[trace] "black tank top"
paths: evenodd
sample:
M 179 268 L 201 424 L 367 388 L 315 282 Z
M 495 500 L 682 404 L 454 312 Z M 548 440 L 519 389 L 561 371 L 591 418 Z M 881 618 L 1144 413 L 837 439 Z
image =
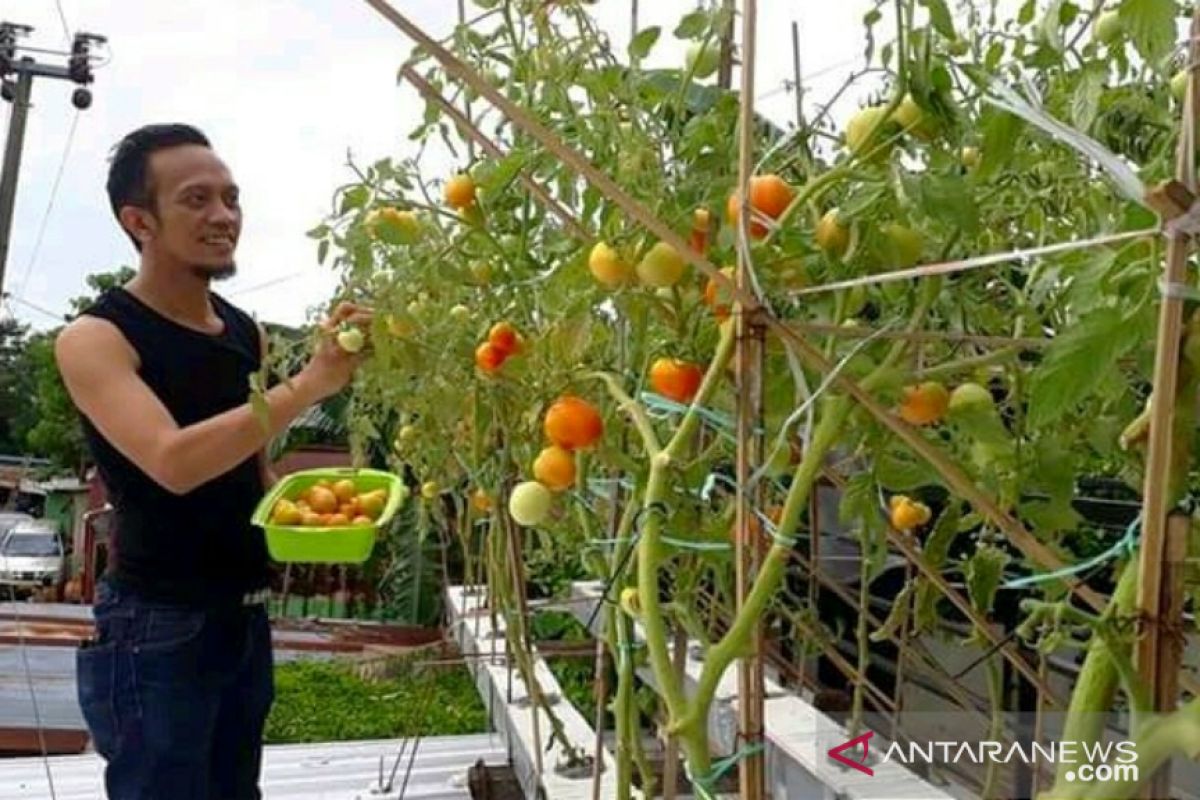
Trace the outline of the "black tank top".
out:
M 263 532 L 249 521 L 264 489 L 255 456 L 247 459 L 229 471 L 183 495 L 172 494 L 125 457 L 104 438 L 86 416 L 82 417 L 85 438 L 115 510 L 114 551 L 107 578 L 123 589 L 151 600 L 198 606 L 222 605 L 237 601 L 244 594 L 267 586 L 268 561 Z M 261 366 L 261 343 L 255 321 L 214 293 L 210 294 L 215 311 L 225 323 L 221 335 L 209 335 L 183 326 L 158 313 L 122 287 L 107 291 L 85 313 L 113 323 L 135 350 L 140 362 L 139 375 L 183 428 L 247 403 L 249 390 L 248 376 Z

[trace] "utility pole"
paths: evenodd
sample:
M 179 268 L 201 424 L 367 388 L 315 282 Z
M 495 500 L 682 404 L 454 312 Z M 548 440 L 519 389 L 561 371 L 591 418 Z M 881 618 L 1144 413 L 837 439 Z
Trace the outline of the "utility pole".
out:
M 34 77 L 45 77 L 71 81 L 78 86 L 72 94 L 72 103 L 79 111 L 91 106 L 92 94 L 87 87 L 93 80 L 90 61 L 92 45 L 106 43 L 105 37 L 82 32 L 76 33 L 70 53 L 61 54 L 67 57 L 65 66 L 39 62 L 28 54 L 17 58 L 18 39 L 33 32 L 32 26 L 0 21 L 0 99 L 13 104 L 0 177 L 0 296 L 3 296 L 4 280 L 25 130 Z

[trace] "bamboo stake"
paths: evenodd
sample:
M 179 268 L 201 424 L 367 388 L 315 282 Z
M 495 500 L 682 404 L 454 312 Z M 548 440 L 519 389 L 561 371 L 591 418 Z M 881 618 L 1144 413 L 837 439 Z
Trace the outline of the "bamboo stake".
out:
M 458 19 L 458 23 L 461 28 L 465 23 L 465 0 L 457 0 Z M 464 115 L 469 121 L 472 117 L 471 102 L 468 93 L 464 92 Z M 475 139 L 468 137 L 467 145 L 469 162 L 475 162 Z
M 954 680 L 942 664 L 918 641 L 912 641 L 907 655 L 913 662 L 913 666 L 922 667 L 941 682 L 941 686 L 963 710 L 974 715 L 982 722 L 991 722 L 988 718 L 980 713 L 966 693 Z M 819 572 L 812 572 L 803 559 L 793 558 L 792 562 L 808 570 L 809 579 L 814 583 L 820 583 L 829 589 L 848 605 L 860 613 L 867 615 L 868 621 L 875 630 L 883 629 L 883 622 L 868 609 L 861 609 L 856 598 L 842 585 Z M 896 635 L 888 633 L 888 638 L 899 646 L 900 640 Z M 919 663 L 913 653 L 920 656 L 921 660 Z M 803 683 L 803 673 L 799 674 Z
M 1183 299 L 1165 292 L 1161 299 L 1151 401 L 1149 441 L 1143 491 L 1142 540 L 1139 556 L 1138 617 L 1144 626 L 1137 641 L 1136 664 L 1138 673 L 1147 678 L 1156 713 L 1175 709 L 1179 667 L 1165 629 L 1175 621 L 1164 617 L 1164 611 L 1175 606 L 1177 599 L 1167 594 L 1175 588 L 1164 582 L 1168 558 L 1168 519 L 1172 478 L 1174 416 L 1179 375 L 1183 321 Z M 1200 83 L 1193 68 L 1189 70 L 1176 162 L 1176 179 L 1188 195 L 1185 208 L 1195 201 L 1196 186 L 1193 149 L 1196 141 L 1196 117 L 1200 107 Z M 1164 280 L 1167 287 L 1186 281 L 1190 240 L 1186 234 L 1176 231 L 1168 239 Z M 1195 66 L 1200 56 L 1200 2 L 1193 11 L 1187 63 Z M 1168 797 L 1169 771 L 1166 767 L 1145 786 L 1142 798 Z M 1195 398 L 1184 398 L 1184 402 L 1194 402 Z
M 592 795 L 593 800 L 601 800 L 600 796 L 604 746 L 603 736 L 607 691 L 606 646 L 603 637 L 598 636 L 595 645 L 595 696 L 596 700 L 595 721 L 595 735 L 593 755 L 593 772 Z
M 1179 699 L 1179 676 L 1181 671 L 1184 639 L 1182 628 L 1184 607 L 1187 598 L 1184 582 L 1191 524 L 1189 516 L 1179 513 L 1169 515 L 1165 531 L 1163 580 L 1158 592 L 1160 600 L 1161 615 L 1154 626 L 1158 637 L 1157 668 L 1158 672 L 1152 685 L 1154 710 L 1159 713 L 1170 713 L 1176 710 Z M 1171 772 L 1170 761 L 1166 761 L 1147 785 L 1145 796 L 1151 798 L 1170 798 Z
M 757 318 L 760 306 L 756 299 L 752 305 L 737 303 L 735 307 L 737 332 L 735 351 L 737 389 L 736 518 L 736 610 L 740 615 L 758 571 L 758 548 L 750 526 L 756 504 L 753 494 L 762 495 L 761 487 L 756 491 L 750 487 L 751 467 L 762 462 L 762 437 L 755 432 L 762 429 L 762 368 L 765 345 L 765 330 Z M 750 183 L 754 166 L 754 91 L 756 35 L 756 0 L 744 0 L 742 11 L 742 45 L 739 129 L 739 180 L 741 209 L 739 214 L 737 284 L 742 293 L 752 294 L 751 262 L 748 247 L 751 214 Z M 764 723 L 763 629 L 760 621 L 754 628 L 750 641 L 750 653 L 739 661 L 739 733 L 743 747 L 762 742 Z M 739 760 L 740 797 L 744 800 L 762 800 L 765 788 L 765 761 L 761 752 Z
M 733 41 L 733 30 L 732 17 L 736 9 L 735 0 L 723 0 L 723 8 L 731 20 L 726 28 L 720 35 L 720 49 L 717 84 L 721 89 L 728 90 L 732 87 Z
M 803 100 L 803 86 L 802 81 L 798 23 L 794 20 L 791 24 L 793 59 L 794 86 L 796 105 L 796 124 L 798 129 L 804 127 Z

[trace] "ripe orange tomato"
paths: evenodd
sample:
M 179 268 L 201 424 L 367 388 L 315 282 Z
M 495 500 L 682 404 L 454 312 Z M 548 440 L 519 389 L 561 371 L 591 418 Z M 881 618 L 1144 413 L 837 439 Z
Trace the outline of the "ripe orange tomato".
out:
M 471 497 L 472 506 L 478 511 L 482 513 L 487 513 L 492 509 L 493 503 L 489 494 L 481 487 L 476 488 Z
M 547 410 L 544 420 L 544 429 L 548 439 L 554 444 L 568 450 L 573 450 L 588 447 L 596 442 L 603 434 L 603 423 L 599 412 L 585 400 L 571 395 L 565 395 L 556 400 Z
M 505 359 L 504 353 L 499 349 L 489 342 L 484 342 L 478 346 L 475 352 L 475 361 L 478 368 L 487 373 L 492 373 L 498 370 L 502 365 Z
M 576 475 L 576 466 L 574 453 L 556 445 L 552 445 L 543 449 L 533 463 L 533 474 L 535 479 L 553 491 L 562 491 L 569 488 L 574 484 Z
M 339 512 L 330 515 L 326 524 L 331 527 L 341 527 L 348 526 L 350 521 L 348 517 L 344 514 Z
M 488 342 L 506 358 L 519 352 L 521 341 L 517 330 L 508 321 L 501 321 L 492 326 L 488 335 Z
M 779 176 L 772 174 L 751 177 L 750 183 L 750 205 L 758 214 L 776 220 L 790 204 L 794 196 L 794 189 Z M 726 210 L 727 221 L 733 226 L 737 226 L 739 221 L 741 200 L 739 192 L 735 191 L 728 199 Z M 763 223 L 752 220 L 750 226 L 750 233 L 753 238 L 761 238 L 769 231 Z
M 656 393 L 682 404 L 690 404 L 697 393 L 703 380 L 703 372 L 698 365 L 677 359 L 659 358 L 652 364 L 650 371 L 650 384 Z
M 460 173 L 447 181 L 444 190 L 444 199 L 449 206 L 460 210 L 472 206 L 476 200 L 476 185 L 470 176 L 464 173 Z
M 709 278 L 706 284 L 703 297 L 704 303 L 712 308 L 714 314 L 719 322 L 725 320 L 730 314 L 733 297 L 731 292 L 720 287 L 713 278 Z M 735 279 L 735 269 L 731 267 L 724 267 L 719 271 L 732 283 Z
M 890 512 L 890 521 L 893 527 L 901 531 L 908 531 L 926 524 L 931 518 L 931 510 L 923 503 L 914 501 L 903 495 L 895 495 L 889 500 Z
M 319 514 L 330 514 L 336 511 L 339 505 L 337 497 L 332 490 L 324 486 L 316 485 L 310 489 L 308 499 L 309 504 L 313 511 Z
M 356 496 L 356 490 L 353 481 L 347 479 L 343 479 L 336 482 L 333 486 L 333 491 L 339 502 L 344 504 L 349 502 Z
M 916 386 L 909 386 L 904 389 L 904 395 L 899 411 L 900 417 L 910 424 L 920 426 L 934 424 L 943 418 L 949 406 L 950 395 L 944 385 L 935 381 L 929 381 Z

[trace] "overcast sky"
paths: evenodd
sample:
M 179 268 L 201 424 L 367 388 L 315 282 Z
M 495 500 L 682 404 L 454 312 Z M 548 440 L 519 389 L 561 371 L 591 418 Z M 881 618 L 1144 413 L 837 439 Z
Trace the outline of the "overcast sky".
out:
M 352 179 L 345 165 L 348 150 L 359 162 L 410 155 L 415 145 L 406 139 L 424 109 L 412 88 L 396 86 L 396 71 L 412 44 L 362 0 L 59 0 L 69 31 L 83 30 L 108 36 L 113 60 L 96 71 L 93 107 L 79 114 L 71 147 L 66 148 L 75 113 L 66 81 L 35 80 L 4 287 L 14 298 L 4 310 L 39 328 L 56 326 L 69 298 L 83 292 L 85 274 L 137 263 L 134 250 L 111 217 L 104 189 L 109 149 L 127 131 L 149 122 L 187 121 L 205 130 L 241 185 L 245 218 L 238 254 L 239 274 L 218 290 L 263 320 L 293 324 L 303 322 L 310 308 L 327 302 L 336 280 L 329 269 L 316 264 L 314 244 L 303 235 L 327 214 L 335 187 Z M 794 117 L 794 97 L 780 87 L 792 73 L 790 22 L 800 22 L 802 66 L 815 101 L 829 92 L 862 57 L 862 17 L 869 0 L 812 3 L 795 0 L 760 0 L 757 110 L 785 124 Z M 60 50 L 67 41 L 55 0 L 0 0 L 0 18 L 35 26 L 27 45 Z M 669 33 L 695 0 L 641 0 L 641 25 L 663 25 L 664 34 L 648 62 L 652 66 L 680 64 L 683 48 Z M 458 17 L 452 0 L 401 0 L 396 6 L 437 38 L 450 32 Z M 623 53 L 630 29 L 630 0 L 598 0 L 593 11 Z M 45 215 L 64 153 L 68 156 L 49 216 Z M 450 169 L 436 154 L 428 165 L 432 175 Z M 5 128 L 12 106 L 2 102 Z M 40 247 L 35 249 L 43 219 L 46 223 Z

